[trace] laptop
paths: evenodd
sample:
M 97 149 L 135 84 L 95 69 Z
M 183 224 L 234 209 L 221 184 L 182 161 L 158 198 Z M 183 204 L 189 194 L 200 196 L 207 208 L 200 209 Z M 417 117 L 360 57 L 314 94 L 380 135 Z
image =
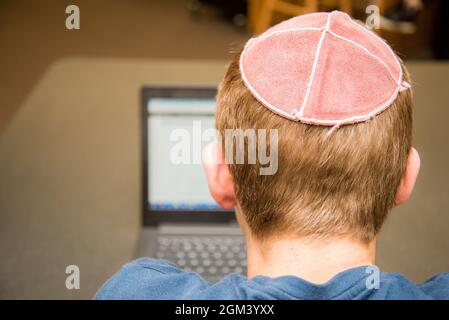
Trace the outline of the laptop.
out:
M 221 209 L 215 202 L 209 192 L 206 177 L 201 158 L 204 147 L 213 141 L 216 87 L 188 87 L 151 86 L 142 88 L 141 94 L 142 140 L 142 228 L 137 250 L 137 256 L 164 259 L 175 263 L 186 271 L 196 272 L 212 283 L 230 273 L 246 274 L 246 250 L 244 237 L 235 219 L 234 211 Z

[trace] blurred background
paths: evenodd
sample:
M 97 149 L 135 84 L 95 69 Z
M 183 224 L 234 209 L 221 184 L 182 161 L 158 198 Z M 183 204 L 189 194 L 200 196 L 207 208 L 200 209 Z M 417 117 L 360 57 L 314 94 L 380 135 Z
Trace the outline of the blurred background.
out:
M 378 8 L 380 25 L 375 31 L 385 38 L 405 61 L 412 75 L 415 98 L 415 144 L 422 157 L 422 171 L 412 201 L 393 211 L 380 237 L 378 265 L 386 271 L 400 271 L 415 281 L 422 281 L 437 272 L 449 271 L 449 173 L 448 169 L 449 107 L 449 1 L 440 0 L 368 1 L 332 0 L 130 0 L 126 1 L 114 0 L 0 0 L 0 295 L 2 299 L 66 298 L 89 299 L 103 282 L 125 263 L 133 259 L 141 222 L 140 203 L 140 164 L 139 91 L 144 84 L 217 84 L 223 75 L 228 60 L 251 36 L 262 32 L 272 24 L 302 13 L 339 9 L 364 22 L 372 12 L 366 9 L 372 4 Z M 81 274 L 80 290 L 68 290 L 65 285 L 66 265 L 79 265 Z M 71 30 L 66 27 L 66 7 L 74 4 L 80 9 L 80 28 Z

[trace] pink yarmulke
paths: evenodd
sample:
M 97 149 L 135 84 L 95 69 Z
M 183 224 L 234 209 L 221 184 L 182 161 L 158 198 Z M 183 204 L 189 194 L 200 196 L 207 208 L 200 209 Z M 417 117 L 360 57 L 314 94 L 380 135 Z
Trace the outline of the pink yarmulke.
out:
M 399 92 L 410 87 L 409 83 L 403 82 L 401 66 L 397 57 L 390 47 L 378 36 L 353 20 L 345 13 L 335 11 L 330 13 L 315 13 L 299 16 L 283 22 L 271 28 L 261 35 L 248 41 L 241 55 L 240 62 L 240 70 L 244 83 L 253 95 L 265 106 L 274 112 L 286 118 L 311 124 L 334 126 L 364 121 L 373 117 L 387 108 L 396 98 Z

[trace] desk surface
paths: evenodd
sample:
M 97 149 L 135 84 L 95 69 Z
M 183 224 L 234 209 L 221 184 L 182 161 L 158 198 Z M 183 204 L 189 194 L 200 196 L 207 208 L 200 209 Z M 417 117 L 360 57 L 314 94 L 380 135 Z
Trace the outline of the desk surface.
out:
M 144 84 L 156 83 L 199 84 L 214 84 L 219 82 L 227 64 L 221 61 L 134 60 L 72 58 L 59 61 L 52 65 L 28 97 L 20 110 L 0 138 L 0 252 L 2 259 L 0 266 L 0 298 L 90 298 L 98 287 L 123 264 L 132 259 L 140 226 L 139 141 L 139 89 Z M 413 197 L 410 202 L 392 212 L 379 239 L 378 263 L 385 271 L 401 271 L 416 281 L 421 281 L 434 273 L 449 270 L 449 237 L 446 229 L 449 224 L 448 149 L 449 90 L 446 80 L 449 75 L 449 64 L 421 63 L 410 63 L 409 67 L 415 82 L 416 145 L 422 156 L 422 171 Z M 69 291 L 65 287 L 65 267 L 71 264 L 79 265 L 81 273 L 81 289 Z

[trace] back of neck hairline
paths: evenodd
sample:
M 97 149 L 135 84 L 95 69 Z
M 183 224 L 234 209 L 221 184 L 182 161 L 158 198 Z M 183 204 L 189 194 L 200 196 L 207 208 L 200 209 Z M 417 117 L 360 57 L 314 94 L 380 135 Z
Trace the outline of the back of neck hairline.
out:
M 374 264 L 375 258 L 375 250 L 376 240 L 368 242 L 359 239 L 353 236 L 323 237 L 300 237 L 278 236 L 259 239 L 250 236 L 247 237 L 248 245 L 248 277 L 251 278 L 258 275 L 263 275 L 273 277 L 288 275 L 294 275 L 314 283 L 324 283 L 338 273 L 353 268 L 365 265 L 370 265 Z

